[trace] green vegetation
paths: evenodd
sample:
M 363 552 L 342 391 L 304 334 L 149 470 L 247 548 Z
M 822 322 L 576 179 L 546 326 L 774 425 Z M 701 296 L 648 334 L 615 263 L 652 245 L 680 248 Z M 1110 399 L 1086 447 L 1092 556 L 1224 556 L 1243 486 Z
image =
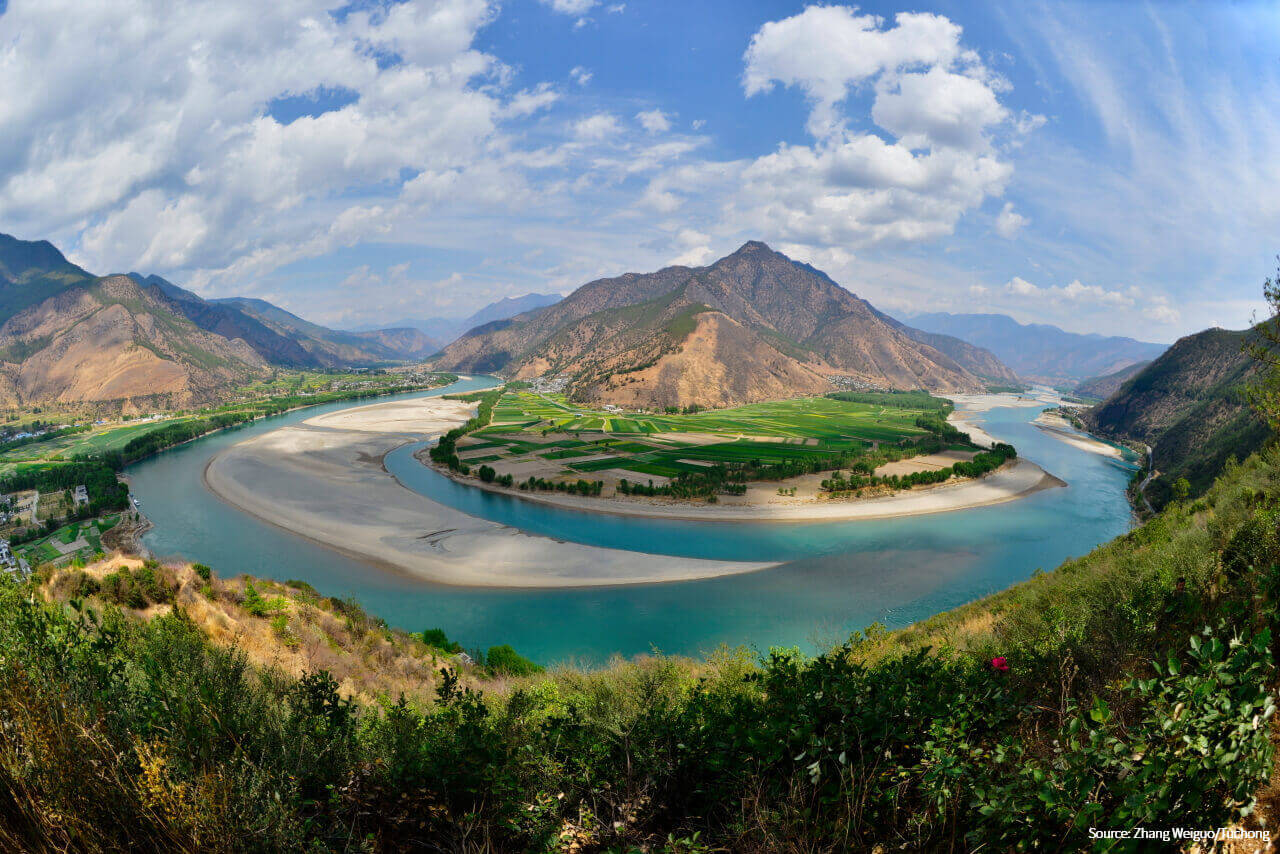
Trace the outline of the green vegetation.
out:
M 491 673 L 501 676 L 511 676 L 516 677 L 527 676 L 543 672 L 543 668 L 515 651 L 511 646 L 505 644 L 490 647 L 485 654 L 483 664 Z
M 111 515 L 82 522 L 74 522 L 57 529 L 51 534 L 28 540 L 29 534 L 18 534 L 14 552 L 27 560 L 30 566 L 37 567 L 43 564 L 56 564 L 85 562 L 106 551 L 102 543 L 102 536 L 119 522 L 119 515 Z M 76 548 L 68 548 L 78 543 L 83 543 Z M 33 532 L 38 535 L 42 528 Z
M 828 398 L 847 402 L 862 403 L 878 406 L 889 406 L 908 409 L 934 410 L 942 412 L 950 412 L 953 407 L 951 401 L 934 397 L 926 391 L 846 392 L 829 393 Z
M 463 651 L 461 645 L 456 642 L 450 640 L 444 630 L 439 628 L 425 629 L 421 634 L 421 639 L 424 644 L 450 654 L 457 654 Z
M 1172 484 L 1184 477 L 1190 485 L 1192 498 L 1208 489 L 1229 458 L 1243 459 L 1263 446 L 1272 433 L 1267 421 L 1251 404 L 1251 388 L 1263 388 L 1257 361 L 1249 357 L 1250 348 L 1262 347 L 1262 332 L 1272 327 L 1270 321 L 1246 333 L 1213 328 L 1184 338 L 1130 379 L 1108 400 L 1083 415 L 1091 431 L 1129 443 L 1140 443 L 1153 449 L 1153 464 L 1159 475 L 1146 488 L 1146 496 L 1157 510 L 1173 500 Z
M 874 627 L 816 658 L 778 649 L 761 656 L 724 652 L 703 663 L 655 656 L 593 672 L 542 672 L 500 645 L 483 655 L 483 668 L 504 680 L 488 690 L 445 669 L 432 702 L 393 699 L 353 704 L 324 670 L 296 678 L 250 665 L 242 652 L 215 646 L 181 610 L 146 622 L 45 603 L 26 586 L 0 581 L 0 710 L 0 784 L 10 795 L 0 846 L 11 850 L 80 849 L 348 850 L 463 850 L 477 838 L 492 850 L 663 850 L 1080 850 L 1091 846 L 1088 827 L 1220 826 L 1244 819 L 1270 772 L 1277 677 L 1270 649 L 1280 611 L 1280 450 L 1232 466 L 1200 501 L 1176 504 L 1134 532 L 1008 591 L 892 634 Z M 110 595 L 130 607 L 165 596 L 136 571 Z M 293 610 L 264 617 L 282 649 L 296 643 Z M 452 646 L 444 632 L 427 632 L 433 647 Z
M 920 392 L 888 393 L 842 393 L 828 397 L 755 404 L 723 410 L 660 414 L 596 410 L 570 402 L 564 396 L 512 390 L 472 397 L 482 401 L 483 418 L 444 437 L 430 453 L 433 460 L 465 475 L 478 465 L 477 473 L 484 482 L 502 483 L 502 462 L 521 457 L 563 462 L 567 469 L 555 477 L 530 475 L 516 483 L 521 489 L 566 491 L 598 496 L 605 483 L 580 476 L 613 469 L 636 475 L 617 479 L 618 492 L 628 495 L 661 495 L 703 499 L 717 494 L 743 494 L 746 482 L 781 479 L 849 466 L 860 460 L 890 456 L 894 458 L 942 450 L 948 443 L 968 447 L 968 438 L 943 421 L 951 403 Z M 665 478 L 655 486 L 651 478 Z
M 874 474 L 878 461 L 860 461 L 847 476 L 840 471 L 834 471 L 831 478 L 822 480 L 821 486 L 824 490 L 836 494 L 852 492 L 856 493 L 867 487 L 886 486 L 895 489 L 909 489 L 915 486 L 943 483 L 953 477 L 963 477 L 976 478 L 995 470 L 1009 460 L 1016 458 L 1016 450 L 1008 444 L 997 443 L 990 450 L 977 453 L 971 460 L 954 462 L 950 467 L 917 471 L 899 475 L 878 476 Z
M 468 474 L 471 469 L 460 461 L 456 452 L 456 441 L 467 433 L 480 429 L 489 423 L 495 406 L 504 393 L 507 386 L 497 388 L 463 395 L 445 395 L 448 399 L 478 402 L 477 414 L 459 427 L 449 431 L 430 450 L 431 459 L 463 474 Z

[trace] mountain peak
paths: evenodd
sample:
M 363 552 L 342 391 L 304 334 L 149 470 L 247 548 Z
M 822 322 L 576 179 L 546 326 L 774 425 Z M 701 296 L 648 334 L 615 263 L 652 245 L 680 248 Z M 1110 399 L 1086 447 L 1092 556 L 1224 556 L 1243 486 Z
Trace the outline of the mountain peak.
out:
M 777 254 L 768 245 L 761 241 L 755 240 L 749 240 L 733 253 L 733 255 L 740 255 L 758 252 L 762 252 L 772 254 Z

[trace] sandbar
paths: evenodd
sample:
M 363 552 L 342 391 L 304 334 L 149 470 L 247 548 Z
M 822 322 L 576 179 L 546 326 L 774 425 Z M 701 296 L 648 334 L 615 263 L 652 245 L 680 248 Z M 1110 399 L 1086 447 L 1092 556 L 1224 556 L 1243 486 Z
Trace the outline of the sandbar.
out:
M 593 498 L 554 492 L 530 492 L 484 484 L 473 478 L 454 478 L 469 485 L 535 502 L 576 510 L 624 516 L 716 522 L 753 522 L 862 521 L 941 513 L 1005 503 L 1049 488 L 1066 487 L 1066 483 L 1028 460 L 1017 459 L 982 477 L 969 480 L 955 480 L 878 497 L 822 500 L 787 500 L 784 496 L 766 503 L 730 503 L 728 498 L 715 505 L 672 500 Z M 785 482 L 789 485 L 806 478 L 796 478 Z M 777 489 L 777 483 L 769 483 L 766 488 Z
M 754 571 L 777 565 L 773 563 L 702 560 L 594 547 L 533 535 L 444 506 L 402 486 L 383 468 L 382 459 L 389 450 L 439 435 L 475 414 L 473 404 L 430 397 L 368 405 L 325 414 L 248 439 L 215 455 L 205 468 L 204 482 L 214 495 L 254 517 L 364 561 L 429 581 L 460 586 L 535 588 L 580 587 L 681 581 Z
M 1069 421 L 1055 413 L 1045 410 L 1033 422 L 1040 429 L 1058 440 L 1084 451 L 1123 460 L 1123 452 L 1117 447 L 1078 430 Z

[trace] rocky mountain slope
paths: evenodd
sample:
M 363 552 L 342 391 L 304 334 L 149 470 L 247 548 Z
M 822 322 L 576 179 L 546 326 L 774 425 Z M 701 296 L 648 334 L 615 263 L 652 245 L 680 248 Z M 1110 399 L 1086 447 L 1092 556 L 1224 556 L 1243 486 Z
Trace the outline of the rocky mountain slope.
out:
M 142 286 L 128 275 L 86 280 L 15 314 L 0 325 L 0 398 L 7 407 L 36 402 L 68 403 L 117 401 L 126 409 L 184 405 L 214 398 L 218 390 L 257 376 L 268 363 L 241 338 L 232 340 L 202 329 L 184 316 L 176 303 Z
M 421 358 L 437 350 L 436 343 L 412 328 L 347 334 L 311 324 L 262 300 L 208 300 L 159 277 L 136 274 L 97 277 L 71 263 L 48 241 L 24 241 L 0 233 L 0 404 L 14 406 L 44 403 L 98 403 L 127 409 L 187 405 L 216 399 L 230 387 L 262 374 L 269 365 L 303 368 L 362 366 Z
M 1241 348 L 1250 332 L 1212 329 L 1179 339 L 1169 350 L 1123 384 L 1115 394 L 1083 415 L 1088 428 L 1103 435 L 1141 441 L 1153 447 L 1153 463 L 1160 475 L 1148 488 L 1148 496 L 1157 507 L 1169 499 L 1174 481 L 1186 477 L 1193 495 L 1206 490 L 1231 455 L 1241 460 L 1261 447 L 1269 434 L 1266 425 L 1248 405 L 1245 390 L 1258 368 Z
M 305 320 L 267 301 L 255 298 L 235 297 L 208 301 L 215 305 L 230 308 L 256 321 L 284 338 L 293 342 L 305 352 L 312 365 L 325 367 L 358 366 L 423 357 L 439 350 L 438 343 L 417 330 L 405 328 L 352 332 L 334 330 Z
M 1057 384 L 1074 382 L 1114 372 L 1137 362 L 1152 360 L 1166 349 L 1164 345 L 1138 341 L 1131 338 L 1071 333 L 1048 324 L 1022 324 L 1007 316 L 995 314 L 968 314 L 924 313 L 907 318 L 912 326 L 927 332 L 949 335 L 991 351 L 1021 377 Z
M 1078 384 L 1075 389 L 1077 395 L 1094 398 L 1100 400 L 1105 400 L 1115 394 L 1127 380 L 1135 376 L 1152 363 L 1148 361 L 1142 361 L 1105 375 L 1086 379 Z
M 909 336 L 900 326 L 820 272 L 753 241 L 706 268 L 672 267 L 648 274 L 631 273 L 588 283 L 555 305 L 479 327 L 449 345 L 433 363 L 438 369 L 471 372 L 497 371 L 514 378 L 562 375 L 574 399 L 652 407 L 700 405 L 714 406 L 823 392 L 838 383 L 890 388 L 961 392 L 983 390 L 985 383 L 946 354 Z

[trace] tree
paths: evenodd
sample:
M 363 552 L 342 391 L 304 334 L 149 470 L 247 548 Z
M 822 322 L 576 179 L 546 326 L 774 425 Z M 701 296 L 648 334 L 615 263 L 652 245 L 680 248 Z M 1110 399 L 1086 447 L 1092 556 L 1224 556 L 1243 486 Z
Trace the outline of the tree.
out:
M 1171 490 L 1173 499 L 1179 501 L 1185 500 L 1188 496 L 1190 492 L 1191 486 L 1187 478 L 1181 477 L 1176 480 L 1172 485 Z
M 1244 345 L 1245 352 L 1262 367 L 1261 377 L 1249 387 L 1250 398 L 1254 407 L 1268 422 L 1273 429 L 1280 430 L 1280 266 L 1275 277 L 1266 279 L 1263 286 L 1263 295 L 1268 305 L 1269 318 L 1260 323 L 1256 323 L 1253 332 Z

